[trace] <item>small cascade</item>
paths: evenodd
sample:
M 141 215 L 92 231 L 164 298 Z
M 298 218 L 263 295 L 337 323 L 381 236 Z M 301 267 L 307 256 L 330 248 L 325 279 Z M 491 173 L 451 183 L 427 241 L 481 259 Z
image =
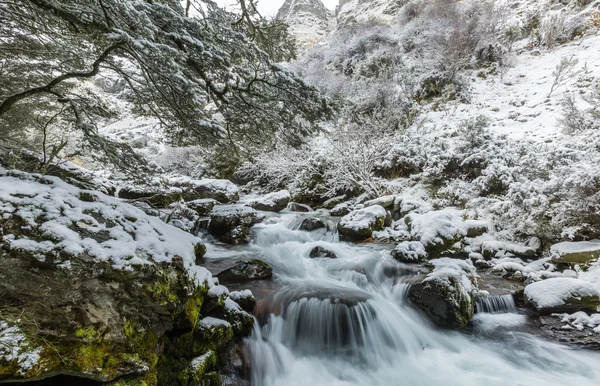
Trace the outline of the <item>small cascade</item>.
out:
M 513 297 L 511 294 L 506 294 L 504 295 L 490 295 L 486 297 L 481 297 L 477 299 L 476 304 L 476 313 L 489 313 L 493 314 L 508 313 L 518 313 L 517 307 Z

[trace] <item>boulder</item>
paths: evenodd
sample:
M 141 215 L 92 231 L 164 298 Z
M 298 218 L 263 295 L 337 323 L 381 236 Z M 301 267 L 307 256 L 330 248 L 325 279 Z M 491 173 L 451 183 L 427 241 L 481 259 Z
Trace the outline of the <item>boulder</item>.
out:
M 237 283 L 258 280 L 270 279 L 272 276 L 272 268 L 266 263 L 257 259 L 253 259 L 246 262 L 239 262 L 234 266 L 223 271 L 216 275 L 220 283 Z
M 377 204 L 363 209 L 356 210 L 343 217 L 338 224 L 338 229 L 341 240 L 352 241 L 361 241 L 370 238 L 374 231 L 382 230 L 386 221 L 387 213 L 385 209 Z
M 312 217 L 308 217 L 310 218 L 305 218 L 302 222 L 299 227 L 299 230 L 311 231 L 322 228 L 327 228 L 327 226 L 324 221 L 318 218 Z
M 441 258 L 429 261 L 434 267 L 433 271 L 425 276 L 415 279 L 408 292 L 408 297 L 414 306 L 420 310 L 436 325 L 445 328 L 465 328 L 473 315 L 475 308 L 475 294 L 477 293 L 475 269 L 470 262 L 447 258 Z
M 208 232 L 222 241 L 237 244 L 247 242 L 247 238 L 250 227 L 264 219 L 264 215 L 258 213 L 255 209 L 241 205 L 233 204 L 228 205 L 220 205 L 214 207 L 210 217 L 210 222 L 208 228 Z
M 600 257 L 600 240 L 595 240 L 593 241 L 563 242 L 552 245 L 550 249 L 550 253 L 552 258 L 552 262 L 557 263 L 585 264 Z
M 203 199 L 194 200 L 186 202 L 187 207 L 192 210 L 196 212 L 198 216 L 209 216 L 211 212 L 215 205 L 218 205 L 218 201 L 211 198 Z
M 250 202 L 249 206 L 258 210 L 265 211 L 274 212 L 278 212 L 286 208 L 291 199 L 290 193 L 286 190 L 281 190 L 283 191 L 274 192 L 263 196 L 251 202 Z
M 396 247 L 391 253 L 394 258 L 399 261 L 406 263 L 416 263 L 424 261 L 427 257 L 427 253 L 422 243 L 417 241 L 404 241 L 399 243 Z
M 468 228 L 462 217 L 463 212 L 454 208 L 447 208 L 442 210 L 432 211 L 423 214 L 411 213 L 405 217 L 405 222 L 412 237 L 422 243 L 428 253 L 434 256 L 439 256 L 444 252 L 454 247 L 456 243 L 461 241 L 467 234 Z
M 117 194 L 119 198 L 130 200 L 133 200 L 145 202 L 156 208 L 165 208 L 174 203 L 182 200 L 182 190 L 178 188 L 165 189 L 148 187 L 132 186 L 127 186 L 119 189 Z
M 393 195 L 389 195 L 366 201 L 364 204 L 365 207 L 376 205 L 379 205 L 387 209 L 392 209 L 396 198 L 397 197 Z
M 148 385 L 177 384 L 194 359 L 211 351 L 218 355 L 225 352 L 229 344 L 240 341 L 251 329 L 253 322 L 249 314 L 234 310 L 239 306 L 226 294 L 207 314 L 205 302 L 214 286 L 213 278 L 207 270 L 194 264 L 205 251 L 198 238 L 169 225 L 120 200 L 95 192 L 83 191 L 56 178 L 17 172 L 0 172 L 0 311 L 0 383 L 46 380 L 60 385 L 60 380 L 51 377 L 66 375 L 79 380 L 78 384 L 117 382 Z M 236 327 L 229 336 L 200 337 L 196 326 L 204 322 L 207 316 L 220 318 Z M 13 344 L 9 351 L 1 343 L 8 336 Z M 211 363 L 205 367 L 206 371 L 218 370 L 219 363 Z
M 333 259 L 338 257 L 335 253 L 324 248 L 319 246 L 315 246 L 309 253 L 309 257 L 312 258 L 331 258 Z
M 350 204 L 346 202 L 337 205 L 330 210 L 330 215 L 333 216 L 344 216 L 350 213 Z
M 545 315 L 556 313 L 571 313 L 583 310 L 594 312 L 600 305 L 600 289 L 589 282 L 573 278 L 558 277 L 560 278 L 551 278 L 530 284 L 524 289 L 525 301 L 526 304 L 536 309 L 540 314 Z
M 296 212 L 305 212 L 303 213 L 311 212 L 312 210 L 309 206 L 304 204 L 294 202 L 290 202 L 292 203 L 289 203 L 287 208 L 291 211 Z
M 184 177 L 176 177 L 178 178 L 173 178 L 169 181 L 173 186 L 180 187 L 183 191 L 182 197 L 186 201 L 194 201 L 194 200 L 211 198 L 223 203 L 237 202 L 239 199 L 239 189 L 235 184 L 228 180 L 222 179 L 205 179 L 197 180 Z

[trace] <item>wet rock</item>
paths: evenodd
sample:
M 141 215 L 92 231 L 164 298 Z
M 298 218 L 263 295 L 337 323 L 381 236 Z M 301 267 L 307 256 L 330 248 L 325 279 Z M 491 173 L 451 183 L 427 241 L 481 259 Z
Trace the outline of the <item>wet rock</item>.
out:
M 552 262 L 557 263 L 585 264 L 600 257 L 600 240 L 593 240 L 595 241 L 564 242 L 552 245 L 550 249 L 550 253 L 552 258 Z
M 401 262 L 410 263 L 417 263 L 423 261 L 427 258 L 427 253 L 424 247 L 420 242 L 416 241 L 405 241 L 398 244 L 395 249 L 391 253 L 393 258 Z
M 316 246 L 310 251 L 309 256 L 311 258 L 329 258 L 334 259 L 338 257 L 335 253 L 324 248 L 319 246 Z
M 278 212 L 286 208 L 291 199 L 290 193 L 286 190 L 281 190 L 283 191 L 274 192 L 261 197 L 253 201 L 248 205 L 260 211 Z
M 582 348 L 594 350 L 600 350 L 600 340 L 597 333 L 591 327 L 584 325 L 578 328 L 574 327 L 566 321 L 565 314 L 557 314 L 553 315 L 543 315 L 539 317 L 537 327 L 544 332 L 544 338 L 554 340 L 564 344 L 578 346 Z
M 446 258 L 431 260 L 434 270 L 424 277 L 418 277 L 414 279 L 408 293 L 408 299 L 435 324 L 444 328 L 462 328 L 466 326 L 473 315 L 475 307 L 475 295 L 477 291 L 475 284 L 475 270 L 473 266 L 464 261 Z
M 318 218 L 314 217 L 308 217 L 310 218 L 305 218 L 302 222 L 299 227 L 299 230 L 311 231 L 322 228 L 326 228 L 327 226 L 324 221 Z
M 350 241 L 361 241 L 371 237 L 374 231 L 383 230 L 387 213 L 384 208 L 378 205 L 374 205 L 369 207 L 353 211 L 341 219 L 338 225 L 338 229 L 341 240 Z
M 296 212 L 305 212 L 303 213 L 311 212 L 312 210 L 309 206 L 304 204 L 294 202 L 290 202 L 292 203 L 289 203 L 287 208 L 291 211 Z
M 241 262 L 232 267 L 225 270 L 218 274 L 217 277 L 221 283 L 236 283 L 257 280 L 271 279 L 272 275 L 272 268 L 266 263 L 258 259 L 254 259 L 246 262 Z
M 232 204 L 234 205 L 223 205 L 215 206 L 211 214 L 208 229 L 209 233 L 218 238 L 224 242 L 228 242 L 234 244 L 238 244 L 247 242 L 249 227 L 263 220 L 264 216 L 252 208 L 240 205 Z

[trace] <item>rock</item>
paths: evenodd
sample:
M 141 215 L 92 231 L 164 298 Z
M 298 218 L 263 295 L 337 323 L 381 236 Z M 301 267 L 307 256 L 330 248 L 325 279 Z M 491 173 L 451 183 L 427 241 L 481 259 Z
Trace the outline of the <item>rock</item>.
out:
M 465 223 L 467 226 L 467 236 L 472 238 L 480 236 L 488 232 L 489 230 L 489 222 L 482 220 L 466 220 Z
M 442 210 L 428 212 L 423 214 L 411 213 L 405 217 L 405 222 L 413 238 L 420 241 L 424 245 L 425 249 L 430 255 L 437 256 L 450 249 L 454 248 L 455 244 L 463 239 L 467 234 L 468 227 L 462 218 L 463 211 L 453 208 L 447 208 Z
M 552 245 L 550 249 L 550 253 L 552 258 L 552 262 L 557 263 L 561 263 L 584 264 L 600 257 L 600 240 L 596 240 L 592 241 L 564 242 Z
M 188 208 L 195 211 L 199 216 L 208 216 L 211 212 L 214 207 L 219 202 L 211 198 L 206 199 L 202 199 L 194 200 L 186 202 Z
M 258 210 L 273 212 L 278 212 L 286 208 L 291 199 L 290 193 L 286 190 L 281 190 L 283 191 L 274 192 L 261 197 L 251 202 L 249 206 Z
M 173 186 L 180 187 L 183 191 L 182 197 L 186 201 L 194 201 L 194 200 L 211 198 L 223 203 L 237 202 L 239 199 L 239 189 L 235 184 L 228 180 L 220 179 L 208 179 L 196 180 L 185 177 L 179 177 L 177 178 L 173 178 L 169 181 Z
M 383 230 L 387 213 L 384 208 L 378 205 L 374 205 L 369 207 L 353 211 L 341 219 L 338 225 L 338 229 L 341 240 L 352 241 L 361 241 L 371 237 L 373 232 L 374 231 Z
M 333 216 L 344 216 L 350 213 L 350 207 L 349 203 L 345 202 L 346 203 L 342 203 L 338 204 L 330 210 L 330 215 Z
M 243 290 L 241 291 L 234 291 L 229 294 L 229 297 L 237 303 L 243 310 L 252 313 L 256 304 L 256 299 L 250 290 Z
M 323 201 L 322 207 L 327 209 L 331 209 L 342 203 L 349 198 L 345 195 L 340 195 L 342 196 L 337 196 L 329 199 L 324 202 Z
M 310 258 L 330 258 L 334 259 L 338 257 L 335 253 L 324 248 L 319 246 L 315 246 L 310 252 L 309 255 Z
M 417 278 L 409 289 L 408 294 L 410 301 L 428 317 L 435 324 L 444 328 L 462 328 L 466 326 L 473 315 L 475 307 L 475 295 L 477 291 L 475 284 L 475 270 L 473 266 L 465 261 L 447 258 L 442 258 L 429 261 L 434 267 L 433 271 L 424 277 Z
M 247 242 L 248 228 L 263 220 L 264 216 L 252 208 L 235 204 L 223 205 L 215 206 L 211 214 L 208 229 L 209 233 L 225 242 L 233 242 L 234 244 Z
M 118 197 L 124 199 L 142 201 L 147 203 L 156 208 L 166 208 L 171 204 L 182 200 L 182 190 L 177 188 L 168 189 L 168 190 L 158 188 L 144 187 L 124 187 L 118 190 Z
M 417 241 L 404 241 L 399 243 L 396 247 L 391 253 L 394 258 L 399 261 L 407 263 L 417 263 L 423 261 L 427 258 L 427 253 L 422 243 Z
M 530 284 L 524 289 L 525 300 L 526 304 L 536 309 L 541 315 L 545 315 L 564 312 L 571 313 L 583 310 L 594 312 L 600 305 L 600 290 L 591 283 L 579 279 L 558 277 L 560 278 L 551 278 Z
M 479 250 L 486 259 L 490 259 L 497 256 L 498 252 L 503 252 L 511 254 L 515 256 L 529 258 L 534 258 L 538 256 L 539 252 L 536 246 L 527 246 L 514 243 L 495 240 L 485 240 L 474 245 L 475 249 Z
M 304 204 L 294 202 L 290 202 L 292 203 L 289 203 L 287 208 L 291 211 L 296 212 L 305 212 L 303 213 L 311 212 L 312 210 L 309 206 Z
M 327 225 L 321 219 L 313 217 L 308 217 L 310 218 L 305 218 L 302 222 L 299 227 L 299 230 L 311 231 L 322 228 L 327 228 Z
M 389 195 L 370 200 L 365 202 L 364 205 L 366 207 L 375 205 L 379 205 L 386 209 L 390 208 L 391 209 L 393 207 L 396 197 L 397 196 Z
M 272 268 L 266 263 L 258 259 L 254 259 L 247 262 L 241 262 L 232 267 L 225 270 L 216 275 L 221 283 L 236 283 L 257 280 L 271 279 L 272 275 Z
M 193 359 L 212 351 L 218 356 L 234 341 L 239 342 L 250 330 L 253 324 L 252 317 L 240 309 L 227 293 L 206 314 L 205 301 L 215 286 L 209 271 L 193 263 L 205 251 L 199 239 L 165 223 L 120 200 L 95 192 L 93 203 L 82 191 L 55 178 L 16 172 L 0 172 L 0 320 L 0 337 L 11 336 L 16 345 L 9 357 L 0 343 L 0 382 L 34 381 L 64 375 L 80 380 L 79 384 L 112 382 L 153 386 L 178 384 L 185 368 L 193 364 Z M 206 316 L 220 318 L 234 326 L 232 334 L 207 339 L 198 337 L 194 326 L 206 321 Z M 212 363 L 206 369 L 218 370 L 219 363 Z

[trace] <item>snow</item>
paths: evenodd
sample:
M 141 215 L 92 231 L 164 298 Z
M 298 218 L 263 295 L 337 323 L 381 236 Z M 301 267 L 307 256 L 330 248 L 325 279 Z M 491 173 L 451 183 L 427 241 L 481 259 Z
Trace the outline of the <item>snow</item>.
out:
M 556 244 L 552 245 L 550 249 L 550 253 L 554 261 L 559 261 L 563 259 L 568 259 L 570 255 L 586 254 L 590 258 L 585 260 L 590 260 L 594 258 L 600 257 L 600 240 L 595 240 L 593 241 L 567 242 L 563 242 Z
M 403 241 L 395 247 L 394 251 L 402 256 L 403 260 L 407 260 L 418 261 L 423 260 L 428 256 L 422 243 L 417 241 Z
M 213 296 L 220 297 L 225 296 L 229 294 L 229 290 L 224 286 L 220 285 L 215 285 L 209 289 L 208 294 Z
M 11 326 L 6 322 L 0 320 L 0 361 L 11 362 L 16 361 L 19 368 L 19 373 L 23 375 L 37 364 L 40 358 L 41 351 L 41 347 L 31 348 L 25 336 L 18 327 Z
M 600 313 L 596 313 L 589 315 L 583 311 L 579 311 L 572 314 L 553 314 L 560 317 L 561 317 L 561 321 L 567 325 L 564 327 L 571 327 L 581 331 L 588 327 L 592 329 L 596 333 L 600 333 Z
M 382 207 L 378 205 L 374 205 L 362 209 L 356 210 L 341 218 L 339 226 L 348 229 L 358 230 L 368 228 L 372 228 L 377 222 L 379 220 L 386 217 L 386 210 Z
M 212 213 L 213 216 L 230 217 L 235 216 L 242 217 L 250 215 L 260 216 L 258 212 L 254 209 L 250 207 L 242 205 L 236 204 L 229 204 L 227 205 L 218 205 L 213 208 Z
M 80 196 L 83 191 L 54 177 L 34 175 L 28 173 L 0 171 L 0 202 L 7 203 L 16 209 L 3 213 L 19 217 L 30 227 L 43 235 L 45 240 L 39 242 L 26 236 L 4 235 L 1 241 L 9 248 L 57 255 L 62 252 L 74 256 L 84 253 L 100 261 L 109 261 L 115 268 L 130 269 L 132 265 L 151 264 L 170 261 L 177 256 L 183 259 L 184 265 L 197 280 L 198 285 L 203 285 L 205 281 L 211 283 L 210 274 L 206 269 L 195 265 L 194 246 L 202 240 L 167 224 L 157 218 L 147 215 L 142 211 L 115 198 L 94 191 L 95 202 L 80 201 Z M 72 230 L 78 228 L 86 231 L 81 233 Z
M 287 190 L 280 190 L 282 191 L 273 192 L 260 197 L 252 201 L 250 205 L 260 204 L 268 206 L 274 206 L 282 201 L 289 201 L 291 198 L 290 192 Z
M 453 285 L 451 278 L 455 278 L 459 280 L 465 291 L 470 292 L 474 290 L 473 282 L 476 278 L 476 270 L 470 260 L 463 261 L 463 260 L 448 258 L 438 258 L 429 261 L 434 267 L 432 272 L 428 274 L 424 282 L 431 281 L 439 281 L 443 282 L 447 285 L 452 287 Z
M 205 328 L 210 328 L 220 326 L 226 326 L 226 327 L 230 326 L 230 323 L 225 320 L 217 318 L 211 317 L 206 317 L 201 320 L 200 325 Z
M 436 245 L 443 244 L 445 240 L 450 240 L 465 236 L 467 235 L 468 228 L 462 217 L 464 212 L 453 207 L 429 212 L 422 214 L 411 213 L 407 217 L 411 235 L 425 245 Z
M 364 205 L 367 206 L 379 205 L 385 208 L 386 208 L 394 204 L 395 201 L 397 196 L 389 195 L 370 200 L 365 202 Z
M 596 297 L 600 296 L 600 290 L 591 283 L 579 279 L 571 278 L 552 278 L 530 284 L 525 289 L 525 295 L 535 304 L 537 308 L 549 308 L 558 307 L 566 304 L 568 299 L 580 299 L 583 297 Z
M 249 298 L 253 298 L 254 297 L 253 292 L 247 289 L 243 289 L 245 290 L 236 291 L 232 291 L 229 295 L 229 296 L 232 300 L 236 302 L 243 299 Z
M 176 186 L 190 186 L 196 189 L 201 189 L 216 193 L 222 193 L 230 200 L 237 201 L 240 192 L 238 187 L 231 181 L 224 179 L 203 179 L 199 180 L 184 176 L 177 177 L 170 177 L 169 182 Z

